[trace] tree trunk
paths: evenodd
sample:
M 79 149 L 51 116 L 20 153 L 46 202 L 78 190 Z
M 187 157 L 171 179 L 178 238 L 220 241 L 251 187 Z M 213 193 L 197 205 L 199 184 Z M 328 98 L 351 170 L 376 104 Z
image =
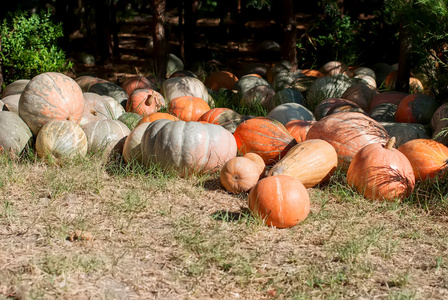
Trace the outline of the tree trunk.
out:
M 405 24 L 401 23 L 399 33 L 400 47 L 397 77 L 395 86 L 395 90 L 408 93 L 409 91 L 409 82 L 411 71 L 411 50 L 412 46 L 410 33 L 408 29 Z
M 282 52 L 282 59 L 290 61 L 292 63 L 294 70 L 297 66 L 297 48 L 296 44 L 297 32 L 297 23 L 295 14 L 294 9 L 293 0 L 282 0 L 281 3 L 281 9 L 280 9 L 282 29 L 283 33 Z
M 153 28 L 152 36 L 153 34 L 154 52 L 155 70 L 157 75 L 162 78 L 165 78 L 166 74 L 166 65 L 167 57 L 166 48 L 165 23 L 165 16 L 166 0 L 152 0 L 153 18 Z
M 192 63 L 195 59 L 194 55 L 195 53 L 195 44 L 196 40 L 195 35 L 196 25 L 198 18 L 198 10 L 199 0 L 185 0 L 185 15 L 184 38 L 184 46 L 186 69 L 191 66 Z
M 4 83 L 2 69 L 2 61 L 0 58 L 0 94 L 2 93 L 3 83 Z M 0 34 L 0 53 L 1 51 L 1 32 Z

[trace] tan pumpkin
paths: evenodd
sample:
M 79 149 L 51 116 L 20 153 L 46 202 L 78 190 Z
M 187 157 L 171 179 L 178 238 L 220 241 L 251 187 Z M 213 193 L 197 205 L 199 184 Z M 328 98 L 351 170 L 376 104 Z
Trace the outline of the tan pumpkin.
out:
M 266 165 L 262 157 L 259 155 L 255 153 L 249 152 L 242 156 L 249 159 L 253 161 L 253 162 L 257 164 L 260 170 L 261 178 L 262 176 L 263 178 L 266 167 Z
M 231 193 L 239 193 L 246 192 L 256 185 L 259 179 L 260 175 L 260 167 L 253 161 L 247 158 L 243 157 L 234 157 L 226 162 L 222 168 L 220 172 L 220 180 L 225 189 Z
M 274 165 L 267 176 L 288 175 L 299 179 L 306 188 L 310 188 L 329 179 L 332 174 L 336 171 L 338 160 L 336 151 L 332 145 L 324 140 L 316 139 L 310 139 L 302 142 L 292 147 L 280 161 Z

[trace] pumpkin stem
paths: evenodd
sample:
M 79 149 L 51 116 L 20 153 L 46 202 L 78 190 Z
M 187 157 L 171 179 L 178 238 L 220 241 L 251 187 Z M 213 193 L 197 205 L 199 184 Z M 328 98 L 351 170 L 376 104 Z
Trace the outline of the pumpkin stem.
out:
M 75 118 L 72 116 L 70 116 L 66 119 L 69 121 L 76 122 Z
M 395 137 L 391 137 L 388 141 L 385 146 L 385 149 L 390 150 L 392 149 L 396 141 L 396 138 Z
M 151 96 L 148 96 L 145 102 L 146 105 L 149 106 L 151 105 L 155 97 L 155 93 L 151 94 Z
M 91 108 L 90 112 L 92 115 L 97 116 L 98 114 L 98 112 L 96 110 L 92 109 Z

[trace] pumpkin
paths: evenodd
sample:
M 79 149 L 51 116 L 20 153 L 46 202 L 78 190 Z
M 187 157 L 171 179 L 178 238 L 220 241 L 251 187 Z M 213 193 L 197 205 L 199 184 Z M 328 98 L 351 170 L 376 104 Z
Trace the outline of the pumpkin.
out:
M 422 93 L 423 93 L 424 89 L 423 85 L 420 80 L 414 77 L 410 77 L 409 80 L 409 89 L 413 94 Z M 397 77 L 398 71 L 396 70 L 392 70 L 386 78 L 384 82 L 386 89 L 391 90 L 395 90 L 395 88 Z
M 353 77 L 360 75 L 370 76 L 371 78 L 376 79 L 376 75 L 374 70 L 370 68 L 366 67 L 357 67 L 359 68 L 355 68 L 352 73 L 353 73 Z M 376 86 L 376 83 L 375 84 Z
M 336 171 L 338 160 L 337 153 L 333 146 L 324 140 L 315 139 L 313 140 L 306 140 L 292 147 L 284 157 L 272 167 L 267 176 L 288 175 L 298 179 L 307 189 L 315 186 L 328 180 L 332 174 Z
M 260 177 L 263 177 L 266 166 L 266 165 L 264 162 L 264 161 L 261 156 L 255 153 L 250 152 L 243 155 L 243 157 L 244 157 L 251 160 L 252 161 L 258 166 L 260 173 Z
M 212 73 L 205 79 L 204 83 L 206 87 L 215 91 L 219 91 L 221 89 L 227 89 L 232 90 L 235 85 L 235 84 L 238 80 L 238 78 L 233 74 L 229 72 L 225 71 L 219 71 L 217 72 Z
M 418 139 L 430 139 L 432 135 L 432 132 L 429 126 L 415 123 L 407 123 L 385 122 L 379 122 L 380 125 L 384 127 L 390 136 L 394 136 L 396 138 L 395 145 L 398 148 L 403 144 L 411 140 Z
M 370 104 L 370 111 L 371 111 L 377 106 L 380 104 L 385 103 L 390 103 L 398 105 L 401 101 L 404 98 L 410 94 L 396 91 L 385 91 L 373 96 L 373 97 Z
M 233 89 L 237 91 L 238 95 L 240 95 L 240 97 L 253 88 L 260 86 L 264 86 L 271 87 L 269 83 L 264 79 L 259 77 L 253 76 L 246 76 L 248 75 L 244 76 L 238 80 L 233 88 Z
M 27 124 L 16 114 L 12 112 L 8 111 L 0 111 L 0 152 L 5 151 L 13 154 L 18 156 L 27 146 L 31 146 L 32 142 L 33 142 L 32 133 Z
M 402 99 L 399 104 L 395 116 L 395 121 L 405 123 L 415 123 L 426 124 L 430 123 L 432 117 L 435 112 L 439 106 L 438 102 L 432 97 L 427 95 L 421 94 L 411 94 Z
M 273 106 L 275 107 L 282 104 L 289 103 L 297 103 L 303 105 L 305 105 L 305 101 L 303 96 L 301 92 L 299 90 L 292 88 L 286 88 L 275 93 L 272 99 Z
M 336 61 L 332 61 L 325 63 L 320 69 L 319 71 L 326 76 L 334 76 L 339 74 L 343 74 L 347 72 L 348 71 L 348 67 L 343 64 L 342 62 Z
M 83 92 L 87 92 L 93 84 L 104 82 L 108 82 L 107 80 L 92 76 L 86 75 L 78 77 L 75 80 L 78 84 L 82 90 Z
M 126 112 L 119 117 L 118 120 L 122 122 L 132 131 L 142 119 L 142 116 L 136 113 L 130 112 Z
M 371 67 L 373 71 L 374 69 L 376 82 L 378 87 L 382 85 L 386 79 L 388 75 L 393 69 L 394 68 L 390 65 L 386 63 L 380 62 L 381 63 L 377 63 Z
M 103 96 L 99 95 L 95 93 L 85 92 L 87 93 L 83 93 L 84 101 L 85 103 L 83 115 L 83 119 L 80 124 L 84 124 L 90 121 L 96 120 L 109 119 L 115 119 L 115 114 L 113 109 L 110 104 L 110 102 Z
M 230 109 L 226 108 L 213 108 L 202 115 L 197 121 L 204 121 L 213 124 L 221 125 L 226 129 L 232 133 L 234 132 L 238 125 L 242 123 L 244 120 L 242 116 L 236 112 Z
M 228 192 L 237 194 L 238 193 L 246 192 L 256 185 L 260 177 L 261 172 L 259 166 L 253 161 L 247 158 L 243 157 L 234 157 L 226 162 L 223 166 L 220 172 L 220 182 Z
M 375 95 L 379 94 L 379 91 L 375 88 L 363 83 L 356 83 L 346 89 L 344 93 L 341 96 L 341 98 L 349 100 L 359 105 L 365 112 L 369 112 L 370 106 L 372 100 Z
M 315 79 L 308 89 L 306 95 L 305 99 L 306 105 L 310 110 L 314 110 L 319 103 L 320 102 L 325 99 L 332 98 L 340 98 L 345 91 L 349 88 L 351 84 L 347 78 L 343 75 L 339 75 L 334 77 L 322 77 Z
M 7 110 L 17 114 L 18 116 L 18 110 L 21 94 L 12 94 L 14 95 L 10 95 L 2 99 L 4 106 L 3 110 Z
M 295 139 L 298 143 L 299 143 L 306 140 L 306 137 L 307 133 L 311 127 L 316 121 L 295 120 L 293 120 L 285 124 L 285 127 L 288 131 Z
M 278 106 L 271 110 L 267 116 L 280 122 L 284 125 L 289 122 L 293 120 L 315 121 L 315 118 L 312 112 L 302 105 L 297 103 L 286 103 Z
M 363 114 L 355 112 L 342 112 L 327 116 L 313 124 L 307 133 L 306 140 L 313 139 L 322 139 L 330 143 L 335 149 L 338 155 L 338 165 L 343 171 L 347 171 L 351 161 L 357 152 L 362 148 L 368 144 L 375 143 L 385 143 L 390 138 L 386 130 L 378 122 Z
M 411 164 L 404 154 L 393 147 L 396 138 L 392 137 L 386 144 L 374 143 L 367 145 L 358 151 L 354 157 L 347 172 L 347 181 L 350 186 L 355 188 L 368 199 L 382 201 L 382 200 L 391 201 L 408 197 L 413 191 L 415 184 L 415 177 Z
M 48 72 L 35 76 L 28 84 L 21 95 L 19 102 L 19 115 L 27 124 L 35 136 L 44 124 L 50 121 L 57 120 L 71 120 L 79 123 L 83 115 L 84 107 L 84 99 L 82 91 L 78 84 L 74 80 L 67 76 L 60 73 Z
M 267 68 L 265 76 L 268 83 L 273 84 L 274 84 L 274 80 L 277 73 L 284 71 L 288 71 L 292 69 L 292 65 L 291 62 L 284 60 L 283 60 L 272 65 Z
M 339 107 L 342 106 L 346 107 L 349 106 L 353 108 L 354 109 L 360 109 L 359 105 L 349 100 L 344 99 L 340 98 L 329 98 L 321 101 L 316 107 L 314 111 L 314 115 L 317 120 L 319 120 L 328 115 L 331 114 L 330 111 L 334 110 L 335 107 Z
M 382 103 L 376 106 L 375 107 L 375 108 L 370 111 L 370 117 L 375 120 L 379 122 L 394 122 L 395 120 L 395 116 L 398 106 L 398 105 L 391 103 Z
M 161 92 L 166 102 L 169 102 L 173 99 L 178 97 L 187 96 L 204 99 L 208 104 L 211 104 L 212 100 L 209 96 L 208 91 L 206 87 L 199 79 L 192 77 L 175 77 L 167 79 L 163 82 Z
M 151 89 L 153 90 L 157 88 L 156 84 L 153 83 L 149 81 L 146 77 L 139 75 L 135 76 L 133 76 L 125 80 L 121 86 L 126 92 L 130 96 L 135 90 L 140 89 Z
M 261 156 L 266 165 L 273 164 L 286 154 L 291 147 L 296 144 L 296 141 L 281 123 L 273 119 L 265 117 L 256 117 L 241 123 L 236 129 L 234 133 L 238 149 L 238 151 L 244 155 L 249 152 L 253 152 Z
M 14 95 L 19 95 L 22 93 L 26 86 L 30 81 L 29 79 L 19 79 L 5 86 L 1 95 L 0 99 L 3 99 L 9 96 Z
M 178 119 L 177 117 L 167 113 L 166 113 L 157 112 L 152 114 L 144 116 L 139 122 L 137 125 L 137 126 L 142 124 L 144 123 L 153 122 L 156 120 L 161 119 L 165 119 L 173 121 L 179 121 L 179 117 Z
M 423 181 L 437 177 L 442 179 L 447 174 L 448 168 L 448 147 L 436 141 L 429 139 L 415 139 L 405 143 L 397 149 L 406 156 L 410 162 L 415 176 L 415 181 Z
M 107 82 L 101 82 L 95 83 L 89 87 L 86 91 L 87 92 L 97 93 L 97 94 L 110 97 L 114 99 L 119 103 L 121 104 L 127 100 L 128 99 L 128 95 L 126 91 L 121 87 L 111 82 L 105 81 Z
M 264 85 L 260 85 L 252 88 L 248 90 L 241 94 L 240 106 L 247 107 L 253 107 L 260 106 L 269 111 L 275 107 L 273 101 L 273 96 L 275 95 L 275 91 L 272 87 Z
M 206 112 L 210 110 L 210 107 L 207 102 L 200 98 L 188 96 L 178 97 L 173 99 L 169 102 L 168 109 L 170 113 L 177 117 L 181 120 L 188 122 L 189 121 L 196 121 Z
M 197 78 L 197 75 L 193 72 L 188 70 L 180 69 L 178 70 L 177 70 L 171 74 L 170 73 L 169 78 L 178 77 L 192 77 Z
M 433 131 L 433 136 L 434 140 L 438 141 L 446 146 L 448 146 L 448 133 L 446 133 L 446 128 L 448 128 L 448 103 L 444 103 L 437 109 L 432 118 L 431 121 L 430 125 L 434 132 Z
M 65 120 L 57 120 L 48 122 L 42 127 L 37 136 L 36 141 L 36 149 L 38 157 L 43 158 L 50 161 L 59 162 L 63 160 L 72 158 L 78 155 L 85 156 L 87 152 L 88 147 L 86 135 L 80 126 L 73 122 Z
M 197 173 L 200 174 L 217 171 L 226 162 L 230 159 L 236 156 L 237 150 L 235 139 L 231 133 L 219 125 L 211 124 L 202 124 L 198 122 L 170 121 L 165 119 L 161 119 L 150 123 L 143 136 L 141 142 L 143 163 L 148 167 L 154 164 L 158 164 L 166 170 L 176 172 L 182 177 Z
M 124 143 L 123 150 L 123 158 L 128 164 L 134 161 L 139 162 L 137 163 L 142 163 L 142 154 L 141 143 L 142 137 L 146 129 L 150 123 L 144 123 L 139 125 L 133 129 L 127 137 Z
M 292 83 L 298 78 L 306 76 L 299 70 L 295 70 L 291 69 L 289 70 L 282 70 L 279 72 L 275 74 L 274 79 L 273 86 L 276 91 L 279 91 L 288 88 L 290 88 Z
M 154 90 L 150 89 L 135 89 L 130 95 L 126 103 L 126 112 L 133 112 L 143 116 L 156 112 L 165 106 L 165 100 L 161 94 Z
M 104 154 L 109 155 L 111 152 L 116 150 L 120 153 L 120 148 L 124 142 L 124 139 L 129 135 L 130 131 L 128 127 L 123 123 L 119 121 L 115 120 L 106 119 L 104 120 L 98 120 L 92 121 L 82 126 L 82 128 L 87 136 L 88 146 L 88 152 L 93 153 L 104 151 Z M 120 147 L 117 149 L 114 147 Z
M 295 89 L 301 92 L 302 93 L 306 93 L 314 82 L 318 77 L 310 76 L 306 76 L 304 77 L 300 77 L 295 80 L 291 85 L 290 87 Z M 305 104 L 306 102 L 306 96 L 305 98 Z
M 298 179 L 285 175 L 279 175 L 277 176 L 271 176 L 261 179 L 250 191 L 248 199 L 248 205 L 250 210 L 253 215 L 261 219 L 268 226 L 279 228 L 287 228 L 292 227 L 305 220 L 309 213 L 310 209 L 310 201 L 308 193 L 305 187 Z
M 321 72 L 317 70 L 309 69 L 306 69 L 302 70 L 302 73 L 306 76 L 319 77 L 324 77 L 324 74 Z

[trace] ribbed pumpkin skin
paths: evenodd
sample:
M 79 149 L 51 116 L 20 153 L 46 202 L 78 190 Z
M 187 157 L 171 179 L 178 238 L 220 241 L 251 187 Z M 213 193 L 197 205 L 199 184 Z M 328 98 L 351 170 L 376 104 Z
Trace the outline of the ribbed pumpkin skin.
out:
M 70 119 L 75 122 L 79 122 L 83 116 L 84 106 L 84 99 L 82 91 L 78 84 L 74 80 L 67 76 L 59 73 L 51 72 L 47 72 L 36 76 L 28 83 L 20 97 L 19 104 L 19 115 L 27 124 L 35 136 L 44 124 L 50 121 L 57 120 L 65 120 Z
M 207 102 L 200 98 L 188 96 L 184 96 L 182 97 L 178 97 L 171 100 L 168 107 L 169 112 L 177 117 L 181 120 L 188 122 L 189 121 L 196 121 L 206 112 L 210 110 L 210 107 Z
M 378 94 L 373 97 L 370 104 L 370 111 L 371 111 L 377 106 L 382 103 L 390 103 L 398 105 L 402 99 L 409 95 L 408 93 L 399 92 L 395 91 L 386 91 Z
M 144 116 L 139 122 L 137 126 L 142 124 L 144 123 L 153 122 L 156 120 L 161 119 L 165 119 L 173 121 L 179 121 L 179 117 L 178 119 L 177 117 L 167 113 L 162 113 L 158 112 L 148 115 Z
M 142 154 L 141 143 L 142 137 L 146 129 L 150 123 L 144 123 L 139 125 L 132 130 L 126 139 L 123 148 L 123 157 L 126 163 L 130 163 L 130 162 L 134 161 L 142 163 Z
M 104 96 L 99 95 L 95 93 L 85 92 L 87 93 L 83 93 L 84 101 L 85 103 L 83 115 L 83 123 L 90 121 L 96 120 L 111 119 L 115 119 L 115 115 L 114 111 L 109 102 Z
M 253 215 L 258 217 L 264 221 L 266 225 L 279 228 L 287 228 L 292 227 L 305 220 L 309 213 L 310 209 L 310 202 L 308 193 L 306 189 L 298 179 L 285 175 L 280 175 L 276 176 L 272 176 L 261 179 L 251 190 L 249 194 L 248 204 L 249 208 Z
M 186 176 L 196 173 L 200 174 L 215 171 L 230 159 L 236 156 L 237 149 L 235 139 L 232 134 L 220 126 L 212 124 L 203 124 L 196 122 L 172 121 L 161 119 L 153 122 L 149 125 L 142 137 L 142 150 L 143 162 L 147 167 L 154 163 L 158 163 L 167 170 L 172 170 L 176 172 L 181 176 Z
M 332 145 L 323 140 L 313 139 L 315 140 L 307 140 L 300 143 L 291 148 L 285 156 L 277 163 L 273 166 L 268 175 L 268 176 L 287 175 L 294 177 L 301 181 L 306 188 L 310 188 L 329 179 L 332 174 L 336 171 L 338 160 L 336 151 Z
M 81 76 L 75 79 L 75 80 L 78 84 L 82 90 L 83 92 L 87 92 L 93 84 L 104 82 L 108 82 L 107 80 L 87 75 L 85 76 Z
M 68 159 L 78 155 L 84 156 L 87 152 L 88 147 L 86 135 L 79 125 L 70 121 L 50 121 L 43 126 L 38 135 L 36 141 L 36 150 L 39 157 L 49 159 L 58 162 L 62 159 Z
M 437 177 L 444 177 L 448 170 L 448 147 L 436 141 L 429 139 L 417 139 L 406 142 L 397 149 L 407 157 L 411 164 L 413 169 L 416 181 L 422 181 Z
M 362 148 L 368 144 L 375 143 L 386 143 L 389 138 L 386 130 L 377 122 L 361 113 L 351 112 L 343 112 L 330 115 L 316 122 L 310 129 L 307 134 L 306 140 L 315 139 L 322 139 L 330 143 L 335 149 L 338 155 L 338 167 L 345 171 L 347 170 L 355 154 Z
M 306 137 L 307 133 L 312 126 L 312 125 L 317 122 L 315 121 L 294 120 L 293 120 L 285 124 L 285 127 L 288 131 L 295 139 L 298 143 L 299 143 L 306 140 Z
M 154 90 L 150 89 L 135 89 L 130 95 L 126 103 L 126 112 L 133 112 L 138 114 L 142 116 L 148 115 L 158 111 L 160 109 L 165 106 L 165 100 L 161 94 Z
M 188 96 L 200 98 L 210 104 L 208 91 L 206 87 L 199 79 L 192 77 L 173 77 L 168 79 L 163 82 L 161 92 L 166 102 L 170 102 L 172 99 L 183 96 Z
M 392 201 L 405 198 L 411 194 L 415 185 L 415 177 L 410 163 L 404 154 L 394 148 L 388 149 L 383 144 L 375 143 L 367 145 L 360 150 L 354 157 L 347 172 L 347 181 L 349 185 L 355 188 L 368 199 L 382 201 Z
M 205 122 L 222 126 L 230 132 L 232 133 L 236 130 L 237 126 L 243 122 L 244 120 L 242 116 L 236 112 L 230 109 L 226 108 L 213 108 L 203 114 L 197 121 L 205 121 Z
M 22 93 L 26 86 L 30 81 L 29 79 L 19 79 L 7 85 L 6 85 L 1 94 L 0 100 L 1 99 L 2 99 L 12 95 L 19 95 Z
M 259 179 L 261 173 L 260 168 L 255 162 L 247 158 L 243 157 L 234 157 L 226 162 L 223 166 L 220 172 L 220 181 L 226 190 L 231 193 L 239 193 L 246 192 L 256 185 Z
M 366 84 L 362 83 L 356 83 L 348 88 L 342 95 L 341 98 L 349 100 L 357 104 L 363 110 L 368 113 L 370 110 L 370 105 L 372 100 L 375 95 L 379 94 L 378 90 Z
M 433 139 L 445 145 L 446 146 L 448 146 L 448 135 L 442 134 L 441 134 L 448 125 L 448 103 L 443 103 L 437 110 L 432 117 L 430 125 L 434 132 L 433 133 Z
M 119 121 L 106 119 L 107 120 L 99 120 L 90 122 L 82 126 L 82 128 L 87 136 L 88 146 L 88 151 L 92 153 L 100 151 L 110 152 L 122 139 L 129 135 L 130 131 L 128 127 L 123 123 Z
M 255 117 L 240 124 L 235 131 L 234 134 L 239 152 L 243 154 L 253 152 L 261 156 L 266 165 L 273 164 L 286 154 L 286 153 L 296 142 L 294 138 L 279 121 L 265 117 Z
M 32 133 L 27 124 L 16 114 L 12 112 L 8 111 L 0 111 L 0 152 L 4 151 L 11 152 L 16 155 L 19 155 L 24 148 L 32 143 Z
M 335 109 L 335 107 L 346 106 L 346 105 L 350 106 L 354 108 L 360 108 L 359 105 L 349 100 L 340 98 L 327 98 L 329 99 L 322 100 L 316 107 L 314 111 L 314 115 L 317 121 L 318 120 L 319 120 L 326 116 L 330 114 L 330 111 Z
M 432 117 L 434 113 L 435 113 L 439 106 L 438 102 L 430 96 L 422 94 L 412 94 L 402 99 L 399 104 L 395 116 L 395 122 L 427 124 L 430 123 Z

